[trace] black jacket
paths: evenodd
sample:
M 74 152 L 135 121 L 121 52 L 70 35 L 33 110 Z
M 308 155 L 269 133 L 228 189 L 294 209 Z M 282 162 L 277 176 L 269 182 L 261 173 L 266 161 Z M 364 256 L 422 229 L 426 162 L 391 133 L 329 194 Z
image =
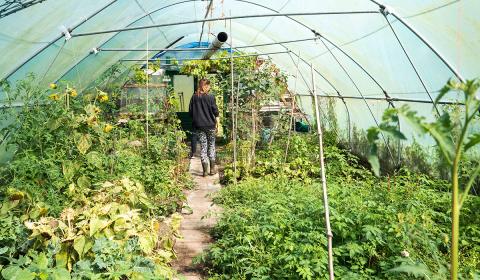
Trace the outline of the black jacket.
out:
M 209 94 L 207 95 L 198 95 L 194 94 L 190 100 L 189 109 L 189 114 L 193 120 L 193 129 L 214 129 L 216 125 L 216 118 L 219 114 L 214 95 Z

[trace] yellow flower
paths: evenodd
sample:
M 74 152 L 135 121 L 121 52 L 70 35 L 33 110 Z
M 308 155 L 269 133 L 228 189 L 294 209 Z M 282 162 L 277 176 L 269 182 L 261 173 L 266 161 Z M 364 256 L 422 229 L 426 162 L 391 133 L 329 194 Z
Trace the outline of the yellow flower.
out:
M 104 94 L 101 94 L 99 97 L 99 101 L 103 103 L 107 102 L 109 100 L 108 95 Z
M 56 100 L 55 101 L 60 99 L 60 97 L 58 93 L 53 93 L 55 94 L 50 94 L 48 98 L 52 100 Z
M 48 86 L 52 89 L 56 89 L 57 88 L 57 84 L 53 83 L 52 83 Z
M 68 92 L 71 97 L 76 97 L 78 94 L 76 90 L 74 89 L 70 89 Z
M 97 118 L 96 116 L 91 116 L 87 118 L 86 123 L 87 121 L 88 126 L 93 127 L 98 125 Z
M 103 130 L 105 133 L 108 133 L 113 130 L 114 127 L 112 125 L 108 124 L 106 124 Z

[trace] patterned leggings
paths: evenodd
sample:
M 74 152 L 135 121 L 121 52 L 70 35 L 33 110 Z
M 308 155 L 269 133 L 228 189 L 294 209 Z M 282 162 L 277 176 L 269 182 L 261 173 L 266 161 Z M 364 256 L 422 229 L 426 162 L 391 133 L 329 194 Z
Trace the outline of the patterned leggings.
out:
M 215 162 L 215 129 L 208 129 L 204 130 L 197 130 L 197 136 L 200 142 L 201 150 L 200 152 L 201 158 L 202 163 L 206 163 L 210 160 Z

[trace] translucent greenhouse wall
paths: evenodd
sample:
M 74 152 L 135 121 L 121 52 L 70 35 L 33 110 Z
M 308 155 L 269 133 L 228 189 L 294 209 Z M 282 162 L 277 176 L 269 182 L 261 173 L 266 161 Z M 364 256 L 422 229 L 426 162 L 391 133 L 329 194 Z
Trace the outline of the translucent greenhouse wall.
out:
M 369 0 L 309 0 L 305 1 L 273 0 L 254 1 L 240 0 L 213 0 L 213 9 L 206 17 L 214 18 L 283 13 L 319 13 L 315 15 L 303 15 L 245 18 L 207 22 L 203 32 L 203 40 L 211 40 L 220 31 L 225 31 L 231 36 L 234 47 L 302 39 L 312 39 L 321 35 L 317 40 L 252 47 L 243 50 L 264 53 L 286 51 L 290 52 L 271 55 L 271 59 L 289 74 L 289 86 L 299 94 L 310 94 L 312 87 L 310 62 L 314 65 L 317 94 L 372 98 L 393 98 L 431 101 L 448 79 L 455 76 L 453 69 L 464 78 L 476 78 L 480 76 L 479 40 L 478 40 L 480 0 L 431 0 L 427 1 L 409 0 L 381 0 L 391 14 L 381 14 L 379 4 Z M 112 65 L 123 59 L 144 59 L 154 56 L 157 52 L 107 52 L 91 53 L 94 48 L 163 48 L 176 41 L 173 47 L 199 41 L 202 26 L 201 22 L 76 37 L 82 33 L 169 23 L 177 23 L 203 19 L 209 1 L 191 0 L 162 1 L 98 0 L 49 0 L 0 19 L 0 48 L 2 52 L 0 63 L 0 79 L 6 79 L 13 84 L 31 72 L 35 73 L 41 86 L 60 80 L 72 81 L 79 89 L 84 89 Z M 376 124 L 389 104 L 386 100 L 369 100 L 345 99 L 346 106 L 339 100 L 336 105 L 339 124 L 347 126 L 347 111 L 350 116 L 350 127 L 365 129 Z M 434 119 L 436 113 L 432 104 L 407 102 L 429 119 Z M 310 98 L 301 97 L 305 112 L 313 115 Z M 70 28 L 73 38 L 66 40 L 62 33 L 65 28 Z M 421 40 L 411 29 L 397 19 L 396 15 L 411 26 L 425 41 Z M 420 139 L 426 145 L 433 145 L 432 139 Z M 393 106 L 400 106 L 405 102 L 393 101 Z M 457 96 L 449 95 L 448 100 L 457 101 Z M 401 126 L 407 134 L 411 134 L 406 125 Z M 126 62 L 127 67 L 135 62 Z

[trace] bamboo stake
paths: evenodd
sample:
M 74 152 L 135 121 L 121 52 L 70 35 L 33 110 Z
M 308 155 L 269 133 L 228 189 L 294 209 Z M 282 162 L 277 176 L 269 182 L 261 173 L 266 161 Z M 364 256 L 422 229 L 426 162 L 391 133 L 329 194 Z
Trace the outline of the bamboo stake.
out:
M 310 64 L 311 68 L 312 86 L 312 96 L 314 100 L 315 111 L 317 128 L 317 132 L 319 140 L 320 158 L 321 172 L 322 184 L 325 215 L 326 230 L 328 245 L 328 259 L 329 279 L 332 280 L 334 279 L 333 254 L 333 235 L 331 230 L 329 208 L 327 186 L 326 179 L 324 158 L 323 143 L 323 133 L 320 122 L 320 117 L 318 105 L 318 99 L 316 95 L 314 74 L 313 65 L 314 64 Z

